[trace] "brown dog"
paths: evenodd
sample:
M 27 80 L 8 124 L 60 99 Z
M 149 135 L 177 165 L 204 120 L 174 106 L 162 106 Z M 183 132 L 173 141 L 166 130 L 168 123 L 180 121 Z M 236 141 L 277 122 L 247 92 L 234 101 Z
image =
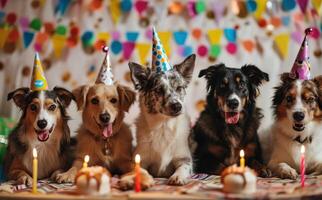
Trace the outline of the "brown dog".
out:
M 132 137 L 130 129 L 123 121 L 124 115 L 135 101 L 135 92 L 129 88 L 118 84 L 112 85 L 105 85 L 101 83 L 91 86 L 82 86 L 74 90 L 73 93 L 76 98 L 78 109 L 83 111 L 83 123 L 79 129 L 77 139 L 78 140 L 76 158 L 72 167 L 66 172 L 58 175 L 57 182 L 74 182 L 77 171 L 82 167 L 83 160 L 85 155 L 89 155 L 90 157 L 89 166 L 94 165 L 100 165 L 106 167 L 111 174 L 123 174 L 128 172 L 133 168 L 132 153 Z
M 31 185 L 32 181 L 32 151 L 35 147 L 38 152 L 38 178 L 41 179 L 50 177 L 55 179 L 57 174 L 69 168 L 72 163 L 68 161 L 72 160 L 70 146 L 70 132 L 67 122 L 69 118 L 65 110 L 69 105 L 74 96 L 68 91 L 62 88 L 55 87 L 52 91 L 32 91 L 28 88 L 20 88 L 8 94 L 8 100 L 13 99 L 15 103 L 23 112 L 18 124 L 14 130 L 10 133 L 9 138 L 8 150 L 5 156 L 4 162 L 6 174 L 9 180 L 16 180 L 18 184 L 24 184 Z

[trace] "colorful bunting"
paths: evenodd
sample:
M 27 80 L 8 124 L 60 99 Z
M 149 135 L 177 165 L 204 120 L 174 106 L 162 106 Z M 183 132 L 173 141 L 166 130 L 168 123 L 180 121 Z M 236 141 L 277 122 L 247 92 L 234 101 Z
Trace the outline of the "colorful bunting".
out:
M 231 42 L 229 42 L 226 46 L 226 48 L 227 52 L 231 54 L 235 54 L 237 51 L 237 45 L 235 43 Z
M 138 40 L 139 32 L 126 32 L 126 39 L 131 42 L 136 42 L 137 38 Z
M 120 18 L 121 14 L 120 6 L 119 4 L 119 0 L 110 0 L 109 3 L 109 11 L 111 12 L 109 12 L 114 23 L 115 24 L 117 24 Z
M 167 31 L 163 32 L 158 32 L 158 35 L 160 39 L 162 44 L 163 44 L 163 47 L 168 57 L 170 57 L 171 53 L 170 41 L 171 37 L 171 33 L 170 31 Z
M 136 49 L 137 49 L 140 61 L 141 64 L 142 62 L 142 64 L 146 62 L 147 55 L 149 54 L 151 47 L 152 46 L 148 43 L 137 43 L 136 45 Z
M 208 30 L 207 34 L 210 42 L 210 44 L 219 44 L 221 42 L 221 38 L 223 33 L 223 30 L 221 29 L 210 29 L 212 30 Z
M 289 40 L 290 36 L 289 33 L 281 33 L 283 34 L 276 35 L 274 38 L 274 47 L 276 48 L 277 52 L 281 59 L 285 59 L 286 58 L 288 54 L 289 44 Z
M 3 47 L 7 39 L 9 32 L 9 31 L 5 26 L 4 28 L 0 28 L 0 48 L 4 48 Z
M 266 8 L 266 4 L 267 0 L 256 0 L 256 6 L 257 4 L 256 8 L 257 8 L 254 12 L 253 14 L 255 18 L 256 19 L 258 20 L 259 19 L 263 16 L 262 15 L 264 12 Z
M 122 43 L 120 41 L 116 40 L 114 40 L 111 44 L 111 51 L 115 54 L 119 54 L 122 50 Z
M 250 52 L 250 54 L 253 50 L 255 46 L 254 42 L 251 40 L 244 40 L 243 39 L 242 44 L 246 51 Z
M 123 58 L 127 60 L 130 58 L 131 58 L 131 56 L 134 50 L 135 46 L 135 42 L 124 42 L 123 45 Z
M 295 0 L 282 0 L 281 6 L 282 10 L 287 12 L 288 11 L 293 10 L 295 8 L 296 4 Z
M 237 34 L 236 35 L 236 30 L 233 28 L 225 28 L 224 30 L 224 34 L 226 38 L 229 42 L 236 42 Z
M 143 12 L 147 9 L 148 5 L 148 1 L 146 0 L 136 0 L 135 5 L 134 3 L 135 8 L 140 16 L 141 16 Z
M 215 45 L 211 45 L 210 49 L 210 53 L 209 53 L 211 56 L 216 58 L 220 55 L 221 51 L 221 46 L 217 44 L 213 44 Z
M 180 45 L 184 45 L 188 35 L 189 34 L 185 31 L 175 31 L 173 34 L 174 39 L 177 44 Z
M 120 3 L 121 10 L 124 12 L 130 12 L 132 8 L 132 4 L 131 0 L 122 0 Z
M 28 47 L 32 41 L 34 36 L 34 32 L 25 31 L 24 33 L 23 31 L 23 40 L 24 48 L 28 48 Z
M 60 58 L 62 54 L 62 52 L 65 46 L 66 41 L 66 37 L 62 35 L 54 34 L 56 35 L 53 35 L 52 39 L 52 43 L 54 51 L 54 54 L 56 58 Z

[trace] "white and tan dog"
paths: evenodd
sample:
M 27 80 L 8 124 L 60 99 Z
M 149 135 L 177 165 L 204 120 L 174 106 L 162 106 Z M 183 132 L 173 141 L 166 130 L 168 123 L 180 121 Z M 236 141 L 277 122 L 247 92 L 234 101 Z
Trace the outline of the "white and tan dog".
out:
M 191 55 L 180 64 L 174 66 L 172 70 L 163 72 L 158 72 L 134 63 L 129 63 L 133 83 L 140 93 L 139 102 L 141 111 L 139 116 L 136 121 L 137 133 L 137 146 L 134 154 L 140 154 L 142 158 L 141 166 L 149 172 L 153 177 L 164 177 L 169 178 L 169 184 L 178 185 L 182 185 L 187 183 L 188 179 L 192 172 L 192 158 L 188 140 L 190 129 L 190 122 L 184 110 L 183 102 L 184 100 L 186 87 L 190 81 L 195 63 L 195 55 Z M 121 181 L 121 186 L 127 188 L 133 187 L 133 182 L 129 173 L 128 176 L 124 176 Z
M 296 179 L 300 170 L 300 151 L 301 145 L 305 145 L 306 169 L 306 173 L 322 174 L 322 105 L 322 76 L 319 76 L 311 80 L 299 80 L 291 79 L 288 73 L 286 73 L 281 76 L 282 83 L 276 88 L 273 100 L 273 107 L 276 120 L 270 131 L 273 142 L 271 143 L 272 149 L 271 157 L 268 165 L 275 175 L 281 178 L 285 178 Z

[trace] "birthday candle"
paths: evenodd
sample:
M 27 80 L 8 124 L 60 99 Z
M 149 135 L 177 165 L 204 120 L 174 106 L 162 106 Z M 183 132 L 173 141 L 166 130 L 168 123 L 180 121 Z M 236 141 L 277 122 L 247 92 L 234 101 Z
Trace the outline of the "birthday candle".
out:
M 88 167 L 88 163 L 90 158 L 89 159 L 89 155 L 85 155 L 83 164 L 83 168 L 87 168 Z
M 37 192 L 37 183 L 38 175 L 37 177 L 38 173 L 38 164 L 37 155 L 37 151 L 34 147 L 33 150 L 33 178 L 32 193 L 36 194 Z
M 135 192 L 139 192 L 141 191 L 140 178 L 140 155 L 138 154 L 136 154 L 135 159 Z
M 305 154 L 304 156 L 305 152 L 305 146 L 303 145 L 301 145 L 301 154 L 300 165 L 301 181 L 301 187 L 304 187 L 305 185 Z
M 244 168 L 245 166 L 245 160 L 244 156 L 245 156 L 244 150 L 240 150 L 240 167 Z

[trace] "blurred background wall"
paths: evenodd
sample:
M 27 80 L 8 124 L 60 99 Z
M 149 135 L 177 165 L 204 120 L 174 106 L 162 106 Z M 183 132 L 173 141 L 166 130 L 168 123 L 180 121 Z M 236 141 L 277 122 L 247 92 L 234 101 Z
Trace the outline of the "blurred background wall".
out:
M 267 127 L 272 122 L 271 101 L 274 86 L 278 85 L 280 73 L 290 71 L 303 38 L 305 28 L 313 26 L 314 32 L 309 40 L 312 76 L 322 74 L 321 29 L 321 0 L 191 0 L 187 1 L 153 0 L 149 1 L 141 0 L 0 0 L 0 116 L 18 118 L 20 113 L 11 102 L 6 101 L 6 94 L 16 88 L 29 85 L 35 50 L 40 53 L 50 89 L 57 85 L 71 89 L 83 84 L 93 84 L 104 56 L 100 47 L 105 44 L 110 45 L 113 72 L 117 81 L 133 88 L 129 75 L 128 62 L 133 61 L 148 65 L 151 59 L 151 27 L 155 25 L 172 65 L 178 63 L 191 53 L 197 54 L 196 66 L 186 99 L 186 107 L 193 124 L 204 105 L 204 101 L 206 92 L 204 79 L 197 78 L 199 71 L 211 65 L 222 62 L 231 67 L 240 67 L 245 64 L 254 64 L 270 75 L 270 81 L 261 87 L 261 95 L 258 99 L 258 106 L 264 110 L 265 117 L 262 124 L 262 128 Z M 69 110 L 73 119 L 70 123 L 73 130 L 77 127 L 80 121 L 80 114 L 76 112 L 76 108 L 73 104 Z M 132 122 L 139 112 L 136 104 L 130 111 L 126 119 L 127 122 Z

